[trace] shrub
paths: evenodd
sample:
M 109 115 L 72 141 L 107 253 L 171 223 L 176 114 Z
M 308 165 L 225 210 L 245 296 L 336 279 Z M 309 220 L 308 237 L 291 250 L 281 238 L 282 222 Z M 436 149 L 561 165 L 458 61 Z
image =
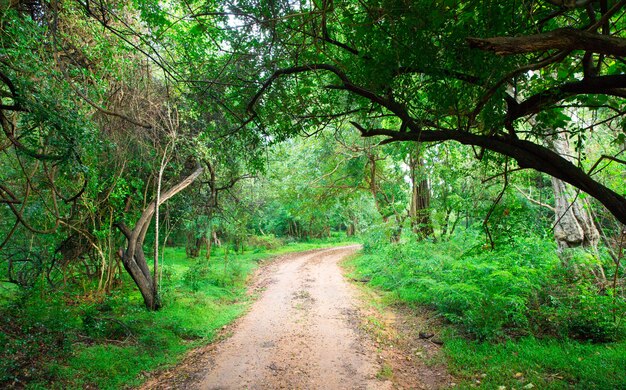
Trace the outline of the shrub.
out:
M 262 248 L 268 250 L 276 249 L 284 245 L 283 239 L 278 238 L 273 235 L 253 235 L 248 237 L 247 241 L 247 245 L 257 248 Z
M 495 250 L 484 249 L 471 231 L 469 235 L 460 234 L 451 242 L 434 243 L 413 241 L 396 244 L 364 244 L 364 255 L 357 260 L 357 269 L 371 279 L 371 283 L 387 290 L 394 291 L 401 300 L 429 306 L 438 311 L 447 319 L 478 339 L 490 339 L 531 334 L 540 335 L 545 334 L 597 341 L 613 340 L 621 336 L 624 326 L 620 327 L 619 314 L 624 315 L 626 304 L 624 299 L 600 290 L 587 278 L 572 279 L 573 270 L 564 269 L 552 240 L 534 237 L 516 238 L 506 245 L 498 245 Z M 572 259 L 572 264 L 590 264 L 589 255 L 579 254 L 580 260 Z M 377 238 L 374 230 L 372 237 Z

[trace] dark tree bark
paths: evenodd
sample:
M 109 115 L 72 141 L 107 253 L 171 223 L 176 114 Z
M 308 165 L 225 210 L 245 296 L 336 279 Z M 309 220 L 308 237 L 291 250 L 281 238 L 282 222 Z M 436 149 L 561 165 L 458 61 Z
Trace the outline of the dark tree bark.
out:
M 482 147 L 515 159 L 521 168 L 531 168 L 562 180 L 587 193 L 598 200 L 622 223 L 626 223 L 626 198 L 598 182 L 580 168 L 555 152 L 541 145 L 525 140 L 510 137 L 482 135 L 453 130 L 421 130 L 417 127 L 415 131 L 405 132 L 399 132 L 395 130 L 383 129 L 375 129 L 367 130 L 359 126 L 363 136 L 368 137 L 380 135 L 389 137 L 385 143 L 402 141 L 429 142 L 452 140 L 464 144 Z
M 409 164 L 411 185 L 412 189 L 411 194 L 411 201 L 409 211 L 409 217 L 413 231 L 420 237 L 425 238 L 433 234 L 433 229 L 430 214 L 430 190 L 428 180 L 424 173 L 424 163 L 420 151 L 420 146 L 418 143 L 409 155 Z
M 587 31 L 582 31 L 570 28 L 563 28 L 552 31 L 539 34 L 518 37 L 466 38 L 471 47 L 494 52 L 498 55 L 506 55 L 519 54 L 558 49 L 559 50 L 584 50 L 590 52 L 609 55 L 626 56 L 626 39 L 599 34 Z

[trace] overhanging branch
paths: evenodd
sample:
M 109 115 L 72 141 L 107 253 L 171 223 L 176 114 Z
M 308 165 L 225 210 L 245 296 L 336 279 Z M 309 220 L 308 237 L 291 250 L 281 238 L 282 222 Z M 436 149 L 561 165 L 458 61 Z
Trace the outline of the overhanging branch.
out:
M 482 50 L 495 52 L 498 55 L 504 55 L 521 54 L 541 51 L 554 50 L 582 50 L 595 53 L 616 56 L 626 56 L 626 39 L 622 38 L 598 34 L 591 32 L 578 30 L 570 28 L 563 28 L 544 33 L 517 37 L 467 38 L 470 47 Z
M 537 113 L 545 107 L 556 103 L 568 97 L 585 94 L 600 94 L 621 97 L 626 97 L 626 75 L 608 75 L 610 76 L 589 77 L 580 81 L 564 83 L 531 96 L 524 101 L 518 104 L 509 100 L 508 122 L 522 117 Z
M 626 198 L 593 179 L 586 173 L 558 154 L 539 144 L 526 140 L 520 139 L 513 135 L 501 136 L 497 132 L 478 134 L 456 129 L 448 129 L 427 121 L 421 121 L 410 116 L 405 107 L 390 98 L 384 97 L 352 83 L 346 74 L 335 66 L 324 64 L 311 64 L 282 69 L 273 73 L 249 103 L 247 111 L 256 117 L 255 106 L 261 97 L 277 79 L 283 76 L 321 70 L 333 73 L 342 82 L 332 88 L 343 90 L 364 98 L 372 103 L 388 110 L 403 122 L 400 131 L 388 129 L 367 129 L 355 122 L 351 122 L 361 133 L 363 137 L 383 136 L 388 137 L 381 144 L 406 141 L 425 142 L 456 141 L 463 144 L 480 147 L 513 158 L 521 168 L 530 168 L 543 172 L 568 183 L 596 198 L 621 222 L 626 223 Z M 596 93 L 609 94 L 620 89 L 622 83 L 626 84 L 626 76 L 617 75 L 589 78 L 578 82 L 562 84 L 557 91 L 548 90 L 548 96 L 537 95 L 520 104 L 517 115 L 522 114 L 555 102 L 573 94 L 586 93 Z M 563 58 L 568 53 L 565 49 L 556 56 L 549 59 L 550 63 Z
M 409 141 L 420 142 L 455 141 L 463 144 L 478 146 L 515 159 L 520 167 L 534 169 L 569 183 L 597 199 L 622 223 L 626 223 L 626 198 L 593 179 L 585 172 L 560 155 L 541 145 L 525 140 L 507 137 L 483 135 L 454 130 L 429 130 L 402 132 L 388 129 L 364 129 L 361 125 L 356 125 L 363 137 L 382 136 L 389 137 L 384 143 Z

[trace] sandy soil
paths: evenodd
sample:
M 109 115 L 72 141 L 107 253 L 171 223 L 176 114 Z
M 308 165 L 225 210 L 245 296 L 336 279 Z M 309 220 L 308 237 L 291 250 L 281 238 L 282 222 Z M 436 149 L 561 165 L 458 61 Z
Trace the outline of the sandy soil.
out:
M 379 369 L 374 359 L 374 346 L 358 331 L 358 315 L 353 288 L 343 278 L 337 262 L 358 248 L 354 246 L 319 251 L 295 257 L 279 263 L 267 270 L 257 283 L 267 287 L 261 297 L 234 330 L 233 336 L 217 348 L 214 365 L 198 387 L 203 389 L 374 389 L 386 387 L 375 378 Z
M 426 367 L 415 358 L 415 344 L 399 348 L 395 331 L 393 344 L 387 333 L 379 335 L 367 328 L 367 320 L 379 316 L 363 303 L 363 295 L 356 286 L 345 279 L 338 262 L 357 250 L 359 246 L 348 246 L 288 255 L 260 269 L 255 276 L 250 293 L 260 295 L 249 312 L 231 327 L 224 330 L 222 341 L 191 353 L 180 366 L 150 379 L 142 388 L 251 389 L 381 389 L 404 388 L 437 388 L 451 384 L 444 370 Z

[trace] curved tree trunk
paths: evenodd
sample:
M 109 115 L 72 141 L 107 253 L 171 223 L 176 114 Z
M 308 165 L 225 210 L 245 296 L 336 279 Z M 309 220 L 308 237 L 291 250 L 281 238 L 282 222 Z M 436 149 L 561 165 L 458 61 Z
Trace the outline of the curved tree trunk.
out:
M 157 293 L 156 278 L 153 279 L 143 251 L 143 245 L 148 228 L 157 206 L 156 200 L 149 204 L 147 208 L 143 211 L 135 226 L 132 230 L 126 226 L 122 221 L 115 224 L 127 239 L 127 247 L 122 256 L 122 260 L 124 267 L 131 277 L 139 289 L 144 301 L 145 305 L 148 310 L 156 310 L 160 308 L 160 301 Z M 187 187 L 202 173 L 203 167 L 198 167 L 194 172 L 164 193 L 160 194 L 158 204 L 162 204 Z

